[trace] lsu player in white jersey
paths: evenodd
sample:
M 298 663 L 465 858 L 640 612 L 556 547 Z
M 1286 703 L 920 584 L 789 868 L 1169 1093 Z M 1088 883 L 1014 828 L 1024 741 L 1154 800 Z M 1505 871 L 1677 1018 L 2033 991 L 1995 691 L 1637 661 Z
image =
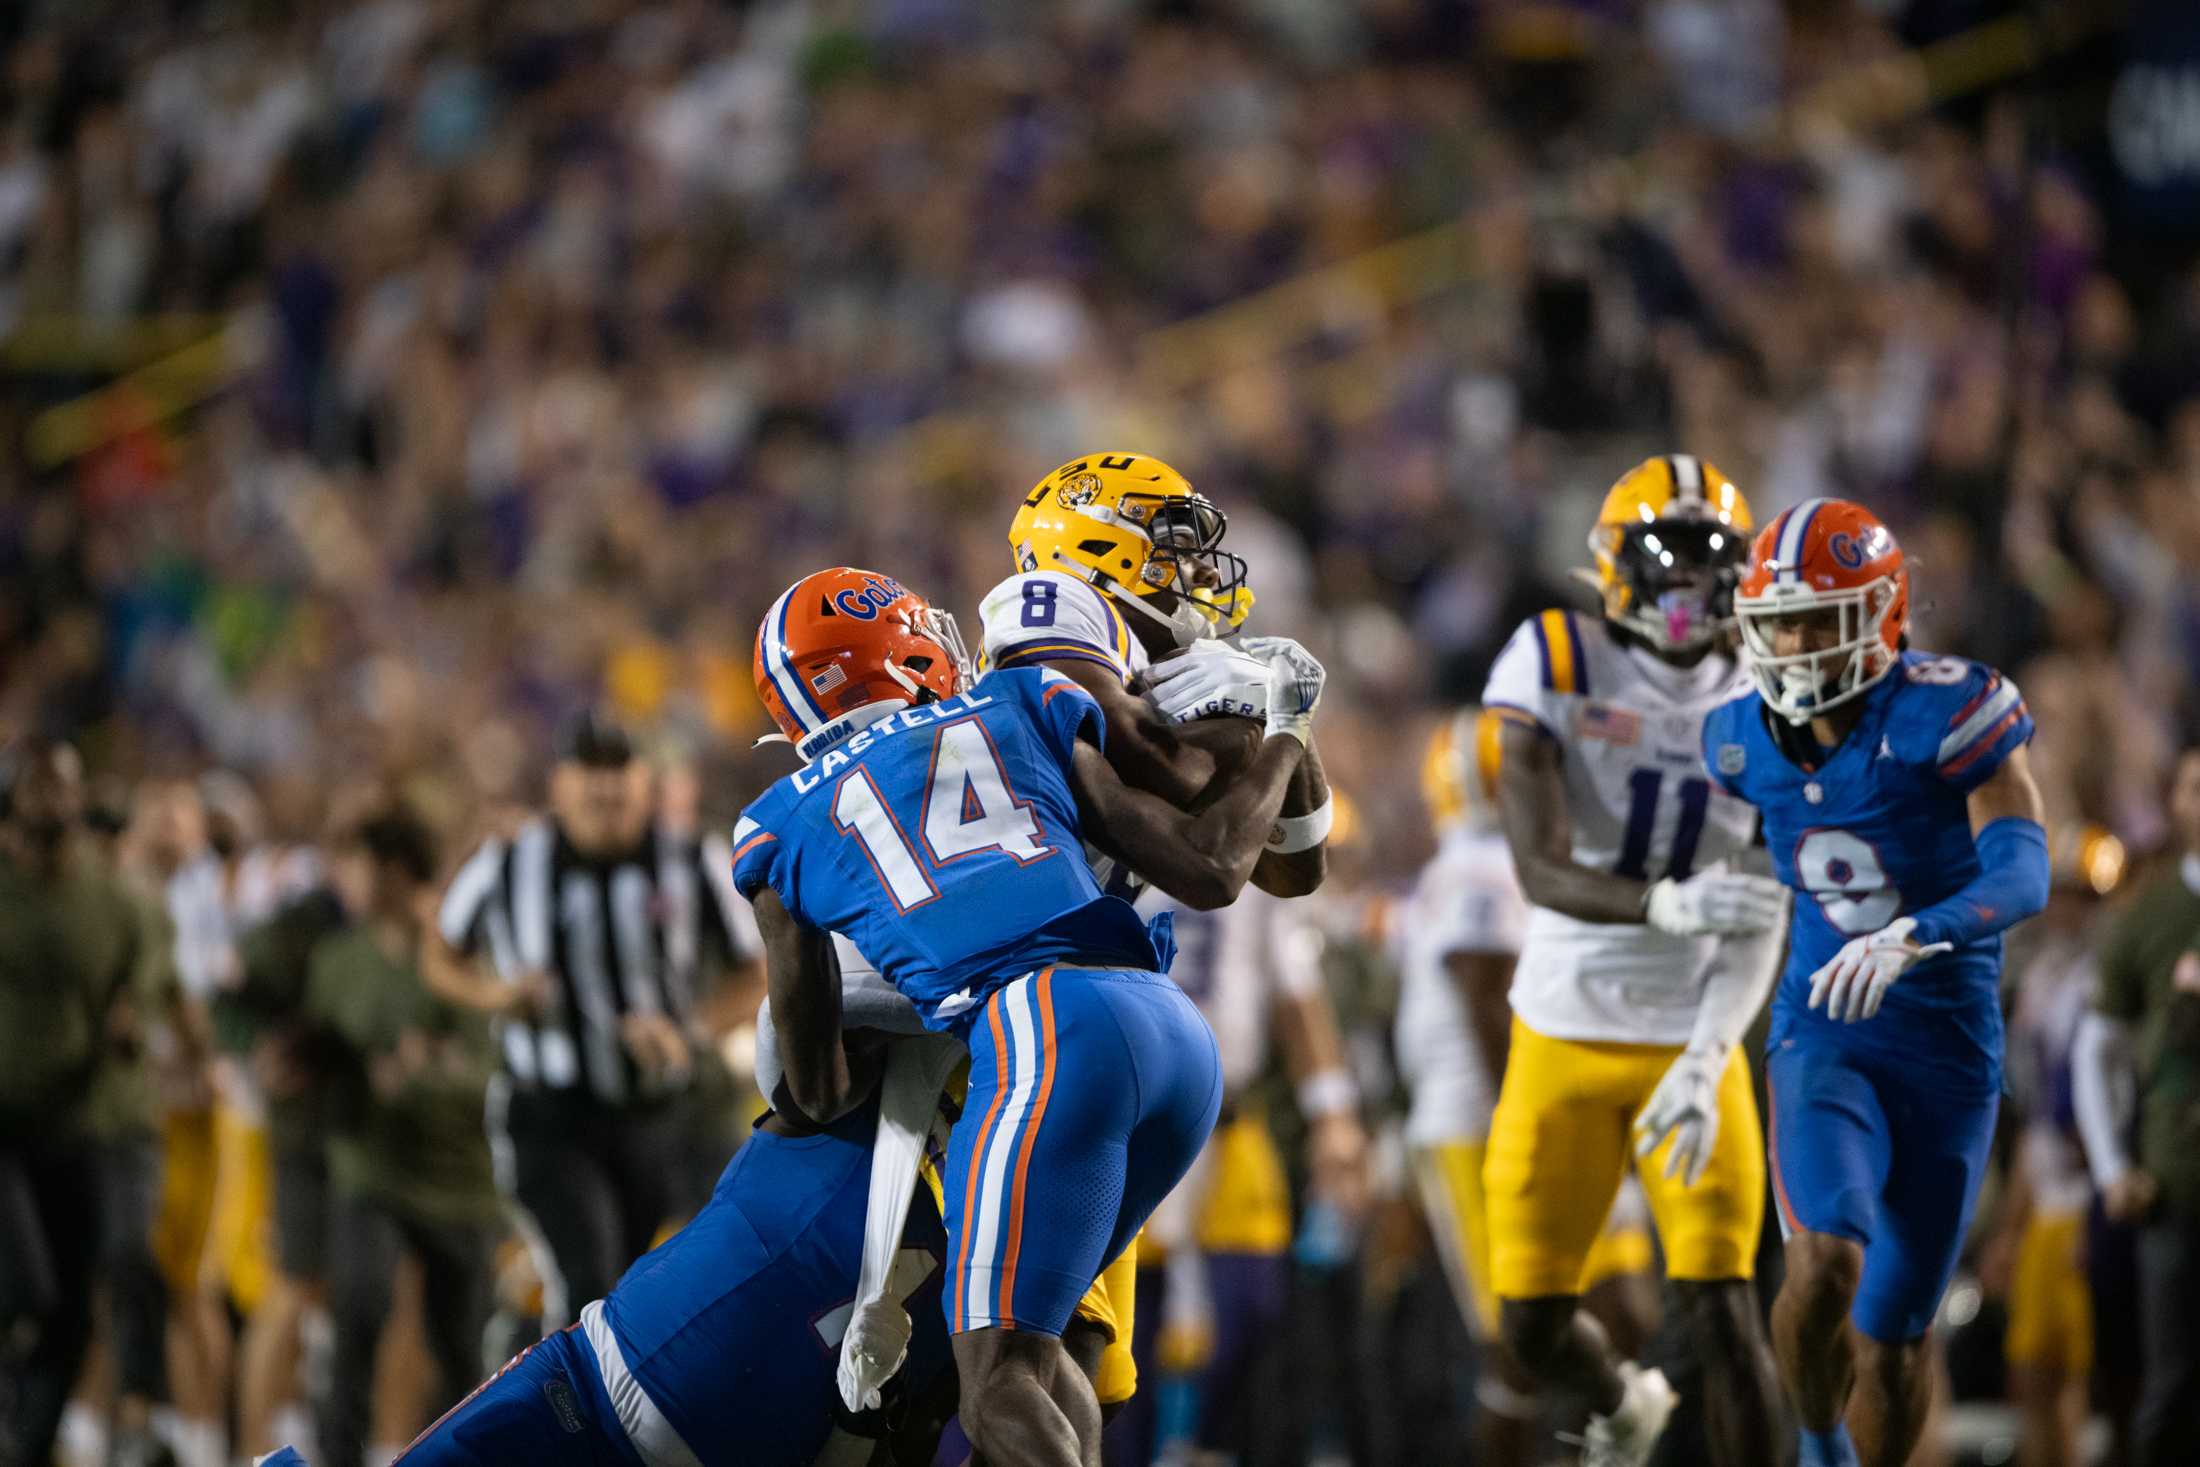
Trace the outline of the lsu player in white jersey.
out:
M 1764 1141 L 1739 1040 L 1770 989 L 1786 897 L 1772 878 L 1729 869 L 1750 844 L 1755 814 L 1702 777 L 1700 746 L 1704 716 L 1751 685 L 1732 652 L 1732 601 L 1753 523 L 1742 493 L 1710 464 L 1680 453 L 1646 460 L 1610 489 L 1590 538 L 1602 616 L 1547 610 L 1519 627 L 1494 664 L 1483 702 L 1502 719 L 1497 801 L 1519 879 L 1533 909 L 1510 993 L 1514 1024 L 1484 1172 L 1502 1338 L 1533 1379 L 1580 1392 L 1592 1406 L 1585 1460 L 1594 1467 L 1641 1467 L 1676 1401 L 1662 1374 L 1623 1361 L 1579 1306 L 1583 1265 L 1634 1148 L 1662 1245 L 1681 1336 L 1718 1388 L 1703 1403 L 1714 1467 L 1757 1467 L 1783 1458 L 1774 1370 L 1750 1280 L 1765 1206 Z
M 1510 1043 L 1509 986 L 1530 916 L 1494 806 L 1501 719 L 1470 707 L 1439 722 L 1422 762 L 1423 795 L 1438 836 L 1438 850 L 1420 873 L 1396 925 L 1395 954 L 1402 978 L 1394 1041 L 1399 1070 L 1411 1096 L 1404 1131 L 1412 1177 L 1457 1305 L 1477 1346 L 1494 1347 L 1499 1335 L 1499 1306 L 1491 1275 L 1491 1244 L 1483 1177 L 1491 1118 Z M 1581 1288 L 1598 1318 L 1640 1340 L 1652 1325 L 1633 1297 L 1654 1256 L 1640 1188 L 1629 1178 L 1584 1263 Z M 1531 1384 L 1501 1353 L 1488 1349 L 1478 1373 L 1473 1459 L 1490 1467 L 1524 1467 L 1535 1458 L 1534 1432 L 1544 1412 Z
M 1249 890 L 1228 907 L 1204 912 L 1186 908 L 1156 890 L 1137 901 L 1142 916 L 1172 913 L 1177 949 L 1169 974 L 1200 1009 L 1214 1033 L 1224 1075 L 1221 1117 L 1200 1158 L 1150 1220 L 1139 1246 L 1141 1378 L 1191 1386 L 1197 1421 L 1176 1420 L 1171 1429 L 1192 1432 L 1199 1449 L 1240 1461 L 1253 1452 L 1261 1404 L 1252 1393 L 1264 1345 L 1282 1324 L 1290 1276 L 1288 1251 L 1295 1232 L 1286 1168 L 1257 1085 L 1278 1050 L 1304 1122 L 1311 1195 L 1355 1218 L 1365 1208 L 1368 1141 L 1360 1119 L 1358 1088 L 1349 1068 L 1321 967 L 1323 936 L 1308 905 Z M 1140 1463 L 1154 1459 L 1155 1397 L 1135 1404 L 1110 1453 Z
M 1148 454 L 1094 453 L 1060 466 L 1028 492 L 1009 530 L 1016 571 L 981 601 L 981 671 L 1013 666 L 1051 666 L 1091 692 L 1107 720 L 1107 760 L 1130 786 L 1186 806 L 1248 754 L 1265 712 L 1265 638 L 1233 636 L 1253 604 L 1243 559 L 1221 548 L 1228 519 L 1178 472 Z M 1302 895 L 1318 887 L 1326 870 L 1324 847 L 1332 813 L 1319 755 L 1310 747 L 1284 801 L 1281 817 L 1251 880 L 1261 889 L 1280 896 Z

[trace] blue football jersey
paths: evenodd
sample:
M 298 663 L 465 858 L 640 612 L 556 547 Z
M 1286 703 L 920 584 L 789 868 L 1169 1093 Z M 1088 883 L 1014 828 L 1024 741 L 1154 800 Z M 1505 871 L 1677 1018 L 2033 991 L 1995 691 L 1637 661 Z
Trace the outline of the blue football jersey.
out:
M 998 669 L 955 698 L 893 714 L 771 787 L 744 811 L 734 833 L 734 880 L 745 897 L 768 884 L 799 921 L 845 935 L 918 1010 L 929 1027 L 955 1034 L 999 985 L 1056 960 L 1161 971 L 1155 944 L 1130 904 L 1103 892 L 1085 858 L 1069 768 L 1079 738 L 1104 739 L 1104 719 L 1094 699 L 1072 680 L 1046 667 Z
M 601 1307 L 626 1368 L 704 1466 L 812 1462 L 841 1414 L 835 1378 L 842 1336 L 852 1314 L 866 1226 L 876 1105 L 865 1105 L 814 1136 L 786 1137 L 760 1131 L 734 1156 L 707 1205 L 679 1233 L 632 1265 Z M 886 1394 L 888 1414 L 932 1386 L 953 1363 L 940 1298 L 945 1274 L 946 1236 L 933 1200 L 919 1187 L 889 1283 L 914 1324 L 908 1359 Z
M 1771 1045 L 1790 1039 L 1838 1044 L 1881 1055 L 1964 1087 L 1998 1088 L 2003 1044 L 1998 988 L 2002 946 L 1999 934 L 1917 964 L 1889 991 L 1882 1010 L 1870 1020 L 1840 1025 L 1807 1008 L 1809 977 L 1850 940 L 1953 895 L 1980 872 L 1966 798 L 2032 736 L 2033 722 L 2015 684 L 1989 668 L 1963 659 L 1910 653 L 1866 696 L 1863 718 L 1816 770 L 1795 764 L 1772 731 L 1766 706 L 1754 690 L 1713 710 L 1703 731 L 1706 768 L 1717 785 L 1758 807 L 1777 876 L 1797 892 L 1789 953 L 1774 1001 Z

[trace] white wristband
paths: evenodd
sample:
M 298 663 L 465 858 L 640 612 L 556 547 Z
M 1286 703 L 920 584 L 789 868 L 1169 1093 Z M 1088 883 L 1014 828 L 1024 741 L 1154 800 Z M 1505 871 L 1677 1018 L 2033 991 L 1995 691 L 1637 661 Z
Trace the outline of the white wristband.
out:
M 1333 800 L 1325 799 L 1322 805 L 1305 815 L 1296 817 L 1279 816 L 1273 825 L 1266 841 L 1266 850 L 1280 854 L 1291 854 L 1311 849 L 1322 844 L 1330 834 L 1333 818 Z
M 1310 1121 L 1357 1110 L 1359 1097 L 1356 1084 L 1350 1074 L 1341 1067 L 1332 1067 L 1309 1076 L 1298 1083 L 1295 1093 L 1300 1111 Z

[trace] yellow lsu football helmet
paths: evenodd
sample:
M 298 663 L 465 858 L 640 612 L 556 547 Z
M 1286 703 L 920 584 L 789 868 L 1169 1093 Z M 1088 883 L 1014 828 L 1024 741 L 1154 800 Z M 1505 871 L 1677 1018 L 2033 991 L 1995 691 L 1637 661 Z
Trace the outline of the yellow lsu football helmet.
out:
M 1495 822 L 1494 800 L 1499 762 L 1501 721 L 1495 714 L 1469 706 L 1441 720 L 1432 733 L 1422 763 L 1422 791 L 1439 833 L 1458 827 L 1484 828 Z
M 1179 646 L 1214 634 L 1218 624 L 1235 629 L 1253 605 L 1243 559 L 1219 548 L 1228 524 L 1224 514 L 1168 465 L 1148 455 L 1118 452 L 1093 454 L 1067 463 L 1040 481 L 1025 498 L 1010 527 L 1010 541 L 1019 571 L 1062 570 L 1079 576 L 1118 602 L 1163 625 Z
M 1596 566 L 1576 574 L 1599 591 L 1605 616 L 1661 652 L 1689 653 L 1709 646 L 1733 624 L 1733 597 L 1743 569 L 1754 524 L 1750 507 L 1738 487 L 1712 464 L 1685 453 L 1649 458 L 1622 476 L 1607 493 L 1588 541 Z

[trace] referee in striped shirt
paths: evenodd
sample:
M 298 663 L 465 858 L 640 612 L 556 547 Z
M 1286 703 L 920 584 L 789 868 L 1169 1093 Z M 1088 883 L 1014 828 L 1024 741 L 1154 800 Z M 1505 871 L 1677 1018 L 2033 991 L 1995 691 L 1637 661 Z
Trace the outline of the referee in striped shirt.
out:
M 709 986 L 761 957 L 751 918 L 731 885 L 731 856 L 723 836 L 676 835 L 653 817 L 652 775 L 618 724 L 594 712 L 577 715 L 560 730 L 549 812 L 484 841 L 457 873 L 440 900 L 424 969 L 432 987 L 448 999 L 496 1014 L 502 1071 L 490 1090 L 488 1123 L 500 1186 L 524 1216 L 545 1282 L 545 1328 L 569 1323 L 583 1304 L 604 1295 L 665 1222 L 693 1206 L 684 1179 L 695 1173 L 683 1151 L 694 1132 L 687 1108 L 699 1064 L 711 1062 L 699 1014 Z

